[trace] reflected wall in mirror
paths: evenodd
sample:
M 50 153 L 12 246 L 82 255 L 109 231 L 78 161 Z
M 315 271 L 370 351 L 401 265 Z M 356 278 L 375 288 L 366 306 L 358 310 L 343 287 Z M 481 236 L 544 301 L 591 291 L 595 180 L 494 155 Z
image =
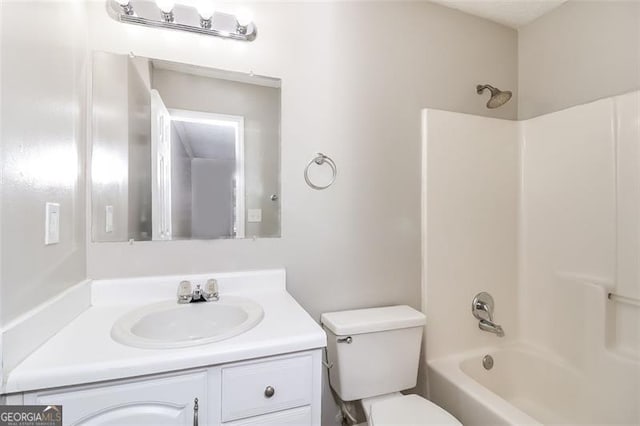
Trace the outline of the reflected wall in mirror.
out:
M 280 237 L 280 80 L 153 59 L 95 51 L 93 58 L 92 83 L 91 217 L 93 241 L 121 241 L 271 237 Z

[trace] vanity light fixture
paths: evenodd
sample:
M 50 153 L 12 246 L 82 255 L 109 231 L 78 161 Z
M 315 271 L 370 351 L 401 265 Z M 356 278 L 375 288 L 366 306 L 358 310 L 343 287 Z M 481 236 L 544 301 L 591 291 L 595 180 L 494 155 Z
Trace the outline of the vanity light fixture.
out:
M 131 5 L 129 0 L 117 0 L 115 1 L 119 4 L 121 9 L 124 14 L 129 15 L 133 15 L 133 9 Z
M 112 18 L 120 22 L 158 28 L 172 29 L 244 41 L 253 41 L 257 35 L 257 29 L 247 13 L 241 12 L 238 16 L 214 10 L 213 5 L 202 2 L 198 8 L 180 4 L 175 4 L 173 0 L 107 0 L 107 11 Z
M 200 2 L 199 6 L 198 6 L 197 10 L 200 16 L 200 27 L 207 29 L 211 29 L 212 25 L 212 18 L 215 11 L 211 2 Z
M 176 3 L 172 0 L 156 0 L 156 3 L 161 12 L 161 16 L 163 21 L 169 23 L 173 23 L 174 21 L 173 9 Z
M 253 21 L 250 11 L 246 9 L 241 9 L 237 15 L 237 22 L 236 31 L 240 34 L 246 34 L 248 29 L 248 25 Z

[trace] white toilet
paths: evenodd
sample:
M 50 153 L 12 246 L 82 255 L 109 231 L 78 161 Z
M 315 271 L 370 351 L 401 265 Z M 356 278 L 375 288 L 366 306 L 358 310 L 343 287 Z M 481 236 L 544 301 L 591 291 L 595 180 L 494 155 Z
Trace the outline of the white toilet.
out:
M 433 403 L 417 395 L 402 395 L 400 391 L 412 388 L 416 385 L 421 342 L 425 317 L 422 313 L 408 306 L 392 306 L 388 307 L 353 310 L 327 313 L 321 315 L 321 322 L 328 335 L 327 357 L 329 365 L 330 385 L 343 401 L 361 400 L 368 424 L 376 426 L 391 425 L 462 425 L 455 417 Z

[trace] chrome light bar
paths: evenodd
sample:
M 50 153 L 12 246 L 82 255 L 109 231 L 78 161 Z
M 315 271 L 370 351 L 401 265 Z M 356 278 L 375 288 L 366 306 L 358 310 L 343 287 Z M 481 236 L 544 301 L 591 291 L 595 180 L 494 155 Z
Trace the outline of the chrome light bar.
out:
M 200 34 L 245 41 L 253 41 L 257 35 L 257 28 L 253 22 L 239 22 L 238 18 L 234 15 L 216 11 L 210 16 L 202 16 L 196 8 L 184 5 L 171 5 L 169 10 L 163 10 L 154 1 L 142 0 L 107 0 L 107 11 L 112 18 L 120 22 L 145 26 L 185 31 Z

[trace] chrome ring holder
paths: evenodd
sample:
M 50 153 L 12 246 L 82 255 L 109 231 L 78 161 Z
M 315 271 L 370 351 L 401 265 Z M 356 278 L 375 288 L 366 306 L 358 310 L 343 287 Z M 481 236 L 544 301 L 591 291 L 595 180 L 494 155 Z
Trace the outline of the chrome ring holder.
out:
M 322 153 L 318 153 L 317 156 L 310 161 L 305 168 L 304 173 L 304 177 L 307 184 L 312 188 L 316 190 L 323 190 L 328 188 L 335 182 L 337 174 L 337 167 L 335 163 L 331 158 L 327 156 Z M 326 163 L 331 167 L 332 171 L 332 177 L 329 183 L 325 185 L 317 185 L 313 183 L 310 179 L 308 174 L 310 166 L 314 164 L 321 166 Z

